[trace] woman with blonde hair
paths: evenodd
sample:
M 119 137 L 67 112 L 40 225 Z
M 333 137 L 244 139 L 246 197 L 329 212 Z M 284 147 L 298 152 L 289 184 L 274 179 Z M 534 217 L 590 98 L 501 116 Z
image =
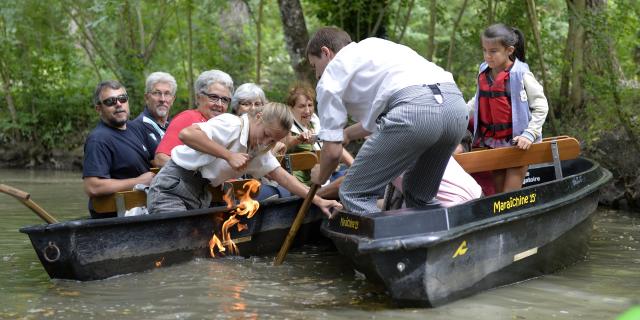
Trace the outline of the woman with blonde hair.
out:
M 274 180 L 291 192 L 301 197 L 307 196 L 308 188 L 282 168 L 276 158 L 270 151 L 277 141 L 285 137 L 288 133 L 293 121 L 293 117 L 285 105 L 278 103 L 269 103 L 264 106 L 262 111 L 254 115 L 246 114 L 240 117 L 230 114 L 222 114 L 204 123 L 197 123 L 182 130 L 179 136 L 185 144 L 174 149 L 171 159 L 154 178 L 151 184 L 147 199 L 147 206 L 150 213 L 173 212 L 208 207 L 211 201 L 211 195 L 208 189 L 208 185 L 218 186 L 228 179 L 238 178 L 247 172 L 256 178 L 266 176 Z M 328 217 L 332 208 L 341 206 L 338 202 L 315 196 L 313 201 Z

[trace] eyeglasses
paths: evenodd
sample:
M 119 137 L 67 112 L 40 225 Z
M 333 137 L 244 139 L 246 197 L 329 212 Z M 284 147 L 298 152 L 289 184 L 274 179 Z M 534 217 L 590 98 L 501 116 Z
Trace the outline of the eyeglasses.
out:
M 149 94 L 157 98 L 162 98 L 163 96 L 167 98 L 173 98 L 174 95 L 170 92 L 166 91 L 166 92 L 157 91 L 153 91 Z
M 214 103 L 221 103 L 224 105 L 229 105 L 230 101 L 231 103 L 231 98 L 217 95 L 218 94 L 210 94 L 203 91 L 200 92 L 200 93 L 205 96 L 207 96 L 210 101 Z
M 123 95 L 116 96 L 114 97 L 110 97 L 105 99 L 100 102 L 103 105 L 109 107 L 111 107 L 117 104 L 117 102 L 120 102 L 122 104 L 126 103 L 128 100 L 128 96 L 127 94 L 123 94 Z
M 250 102 L 248 101 L 241 101 L 240 100 L 239 105 L 247 107 L 261 107 L 265 104 L 261 101 Z

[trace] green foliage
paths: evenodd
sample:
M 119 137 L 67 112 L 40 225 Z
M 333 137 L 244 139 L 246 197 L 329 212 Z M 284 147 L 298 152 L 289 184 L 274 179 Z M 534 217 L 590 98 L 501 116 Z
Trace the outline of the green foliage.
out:
M 204 70 L 219 69 L 231 74 L 237 86 L 246 82 L 256 82 L 257 25 L 259 0 L 65 0 L 51 1 L 25 0 L 21 1 L 0 1 L 0 140 L 3 144 L 27 142 L 47 150 L 58 148 L 72 149 L 81 145 L 87 133 L 95 126 L 97 116 L 91 104 L 92 89 L 100 80 L 117 79 L 124 83 L 131 97 L 132 117 L 142 110 L 145 75 L 155 71 L 172 73 L 178 81 L 178 91 L 172 114 L 189 108 L 189 84 Z M 605 130 L 626 125 L 632 134 L 640 135 L 640 125 L 637 117 L 640 74 L 640 1 L 607 1 L 606 9 L 590 18 L 587 25 L 603 26 L 589 29 L 593 34 L 590 52 L 596 58 L 594 67 L 585 73 L 586 105 L 574 114 L 562 115 L 560 132 L 590 139 Z M 404 0 L 332 0 L 328 1 L 304 0 L 302 4 L 309 32 L 323 25 L 335 25 L 346 29 L 355 40 L 366 38 L 372 31 L 381 10 L 386 9 L 377 34 L 406 45 L 424 55 L 427 49 L 430 11 L 430 1 Z M 494 22 L 502 22 L 517 27 L 523 31 L 527 40 L 527 56 L 532 72 L 541 80 L 540 55 L 547 68 L 546 94 L 552 104 L 562 100 L 558 93 L 564 68 L 569 62 L 564 56 L 568 25 L 567 2 L 562 0 L 536 0 L 543 52 L 536 48 L 525 1 L 515 0 L 494 1 L 495 11 Z M 260 82 L 271 101 L 283 101 L 289 86 L 295 79 L 284 41 L 280 12 L 276 1 L 264 1 L 263 16 L 261 23 L 261 49 Z M 483 59 L 479 35 L 489 24 L 488 1 L 469 1 L 453 38 L 452 63 L 449 68 L 467 100 L 475 93 L 477 67 Z M 434 63 L 444 67 L 447 63 L 453 28 L 464 0 L 437 1 Z M 611 60 L 606 41 L 611 41 L 617 66 L 604 63 Z M 189 16 L 191 20 L 192 51 L 189 57 Z M 191 61 L 193 78 L 189 78 L 189 61 Z M 609 72 L 617 68 L 613 81 Z M 612 93 L 612 86 L 618 94 L 618 100 Z
M 387 26 L 389 15 L 384 15 L 380 27 L 375 31 L 375 26 L 379 18 L 379 13 L 389 6 L 389 0 L 357 0 L 353 1 L 339 0 L 331 1 L 316 1 L 314 9 L 317 18 L 326 25 L 331 25 L 339 27 L 348 32 L 354 41 L 359 41 L 371 36 L 386 38 L 388 34 L 387 30 Z

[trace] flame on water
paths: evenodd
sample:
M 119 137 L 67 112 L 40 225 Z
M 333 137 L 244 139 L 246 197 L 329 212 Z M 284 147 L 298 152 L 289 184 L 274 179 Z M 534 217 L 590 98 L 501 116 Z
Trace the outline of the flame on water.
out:
M 155 262 L 155 267 L 161 267 L 164 261 L 165 257 L 162 257 L 160 260 L 156 261 Z
M 251 198 L 251 193 L 257 193 L 260 186 L 260 182 L 252 179 L 248 181 L 243 185 L 242 189 L 235 192 L 236 196 L 240 203 L 236 208 L 230 211 L 231 216 L 223 223 L 221 230 L 222 239 L 220 239 L 214 234 L 209 242 L 210 254 L 212 257 L 216 257 L 216 251 L 220 254 L 224 255 L 225 253 L 230 255 L 239 253 L 237 247 L 231 238 L 230 231 L 232 227 L 237 225 L 237 229 L 239 232 L 247 229 L 247 225 L 239 222 L 239 217 L 244 215 L 248 219 L 252 218 L 259 208 L 259 202 Z M 230 188 L 223 197 L 227 205 L 230 210 L 233 206 L 232 194 L 233 190 Z M 226 252 L 228 248 L 228 254 Z

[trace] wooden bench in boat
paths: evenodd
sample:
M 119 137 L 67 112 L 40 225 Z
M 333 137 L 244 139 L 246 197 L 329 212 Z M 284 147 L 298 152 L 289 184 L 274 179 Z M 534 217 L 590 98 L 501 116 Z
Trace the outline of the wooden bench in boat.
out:
M 580 153 L 580 145 L 576 139 L 568 136 L 558 136 L 554 137 L 545 138 L 540 142 L 532 144 L 529 150 L 522 150 L 515 147 L 510 147 L 493 149 L 483 148 L 472 151 L 454 155 L 454 157 L 467 173 L 473 173 L 496 170 L 535 164 L 546 163 L 553 163 L 555 171 L 556 178 L 562 178 L 562 173 L 560 161 L 565 160 L 574 159 L 578 157 Z M 400 193 L 396 191 L 392 184 L 388 185 L 385 191 L 383 206 L 384 210 L 398 208 L 402 205 L 403 197 Z
M 93 208 L 96 213 L 108 213 L 117 212 L 118 216 L 123 216 L 125 211 L 135 207 L 146 206 L 146 194 L 144 191 L 132 190 L 130 191 L 124 191 L 109 195 L 91 198 Z M 300 152 L 277 157 L 283 168 L 290 172 L 294 170 L 308 170 L 318 163 L 318 159 L 315 153 L 309 152 Z M 237 180 L 226 182 L 218 187 L 209 186 L 209 189 L 212 194 L 212 202 L 223 202 L 223 194 L 230 188 L 233 190 L 241 190 L 244 184 L 248 180 Z M 157 173 L 158 169 L 154 168 L 151 170 Z
M 532 144 L 529 150 L 523 150 L 513 147 L 480 150 L 453 155 L 457 162 L 464 168 L 467 173 L 472 173 L 502 169 L 534 164 L 555 162 L 558 166 L 560 160 L 576 159 L 580 153 L 580 146 L 578 141 L 574 138 L 566 136 L 544 138 L 541 142 Z

